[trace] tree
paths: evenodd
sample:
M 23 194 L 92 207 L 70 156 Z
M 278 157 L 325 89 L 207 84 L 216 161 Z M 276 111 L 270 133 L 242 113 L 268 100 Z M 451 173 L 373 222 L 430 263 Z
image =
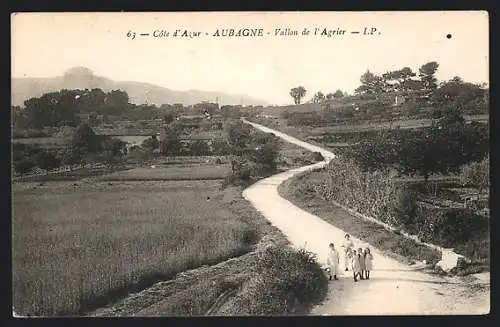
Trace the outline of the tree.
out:
M 215 155 L 227 155 L 231 153 L 231 147 L 228 143 L 227 140 L 220 139 L 216 139 L 212 141 L 213 153 Z
M 61 160 L 53 153 L 49 151 L 42 151 L 36 156 L 35 161 L 36 165 L 40 168 L 49 171 L 47 170 L 53 169 L 59 167 Z
M 137 161 L 142 165 L 146 164 L 151 158 L 152 154 L 150 150 L 148 149 L 144 149 L 138 146 L 132 146 L 129 150 L 127 154 L 127 157 L 133 160 Z
M 386 86 L 382 77 L 378 76 L 368 70 L 360 77 L 361 84 L 355 91 L 356 94 L 372 94 L 376 95 L 385 92 Z
M 438 62 L 432 61 L 422 65 L 419 69 L 419 77 L 422 83 L 422 86 L 425 93 L 429 93 L 433 91 L 437 88 L 437 78 L 435 77 L 435 73 L 436 73 L 439 66 Z
M 98 117 L 98 113 L 96 111 L 92 111 L 91 113 L 90 111 L 88 118 L 88 122 L 90 126 L 95 126 L 99 124 L 99 122 L 97 118 Z
M 113 115 L 114 114 L 120 114 L 124 113 L 129 106 L 129 97 L 127 93 L 123 91 L 119 90 L 113 90 L 107 93 L 104 100 L 104 104 L 103 109 L 104 113 Z
M 290 95 L 293 99 L 295 104 L 297 105 L 301 103 L 301 99 L 306 95 L 306 89 L 302 86 L 297 86 L 299 87 L 292 88 L 290 91 Z
M 34 160 L 30 159 L 22 159 L 22 160 L 14 162 L 14 168 L 16 172 L 20 174 L 24 174 L 36 166 Z
M 104 105 L 106 101 L 106 94 L 103 90 L 98 88 L 95 88 L 85 93 L 82 100 L 85 104 L 86 108 L 97 111 L 99 112 L 100 110 Z
M 194 155 L 201 156 L 210 154 L 210 148 L 206 141 L 202 140 L 195 140 L 191 143 L 190 150 L 192 155 Z
M 165 124 L 169 124 L 174 121 L 175 117 L 173 113 L 169 112 L 168 112 L 164 114 L 163 119 L 163 120 Z
M 42 128 L 46 126 L 56 126 L 63 121 L 76 123 L 75 109 L 76 105 L 75 98 L 78 93 L 77 91 L 62 90 L 59 92 L 53 92 L 47 93 L 38 98 L 30 98 L 23 103 L 25 107 L 24 111 L 30 127 L 38 128 Z
M 403 173 L 420 173 L 426 180 L 430 174 L 436 172 L 446 174 L 453 172 L 458 172 L 461 166 L 470 162 L 481 160 L 489 151 L 488 128 L 477 124 L 466 124 L 463 119 L 443 119 L 434 124 L 433 126 L 422 131 L 409 131 L 401 134 L 400 139 L 400 149 L 397 157 L 399 160 L 399 165 L 398 169 Z
M 99 139 L 91 128 L 88 123 L 81 123 L 76 129 L 70 146 L 74 149 L 79 149 L 84 152 L 95 152 L 99 150 Z
M 416 86 L 417 88 L 416 81 L 411 80 L 416 74 L 409 67 L 405 67 L 402 69 L 388 72 L 382 75 L 382 79 L 383 78 L 388 90 L 399 92 L 408 92 L 412 91 Z
M 114 156 L 119 157 L 124 156 L 126 153 L 126 142 L 123 141 L 117 138 L 113 138 L 105 137 L 101 142 L 99 147 L 100 151 L 104 151 L 102 152 L 108 151 Z
M 263 165 L 264 170 L 268 172 L 272 172 L 276 170 L 277 166 L 277 160 L 279 156 L 279 144 L 276 142 L 272 142 L 270 143 L 262 144 L 253 149 L 249 152 L 250 160 L 258 164 Z
M 459 77 L 455 77 L 450 80 L 441 84 L 433 93 L 432 98 L 433 105 L 435 109 L 434 116 L 436 118 L 442 116 L 445 112 L 456 111 L 462 116 L 466 111 L 472 111 L 485 104 L 485 94 L 487 91 L 479 85 L 470 83 L 466 83 Z
M 228 143 L 231 147 L 233 153 L 238 154 L 245 148 L 250 137 L 252 129 L 249 125 L 242 122 L 238 120 L 234 121 L 230 121 L 224 125 L 224 132 Z
M 165 127 L 160 136 L 159 147 L 160 145 L 160 150 L 163 155 L 171 155 L 173 154 L 178 155 L 182 147 L 181 140 L 179 136 L 181 132 L 179 125 L 174 122 L 168 126 Z
M 141 145 L 142 148 L 148 148 L 152 150 L 159 148 L 159 141 L 156 136 L 157 135 L 153 135 L 149 138 L 144 140 Z
M 464 185 L 469 185 L 477 187 L 479 195 L 483 194 L 484 190 L 488 188 L 490 184 L 490 177 L 489 173 L 490 169 L 489 162 L 489 153 L 483 160 L 479 161 L 475 161 L 461 167 L 461 175 L 460 173 L 461 180 Z
M 426 181 L 432 172 L 446 172 L 445 167 L 441 164 L 443 152 L 442 154 L 442 149 L 440 149 L 436 135 L 427 130 L 422 133 L 405 133 L 400 142 L 399 162 L 398 169 L 401 173 L 410 174 L 420 173 Z
M 312 102 L 315 103 L 323 103 L 325 100 L 325 95 L 320 91 L 318 91 L 313 97 Z
M 11 124 L 13 129 L 24 129 L 29 127 L 30 125 L 28 118 L 24 109 L 19 106 L 11 106 L 11 114 L 12 120 Z
M 104 100 L 104 101 L 108 106 L 117 107 L 125 107 L 127 106 L 129 102 L 129 98 L 128 94 L 124 91 L 120 90 L 113 90 L 110 92 L 108 92 Z
M 344 93 L 341 90 L 337 90 L 334 94 L 333 92 L 333 97 L 337 99 L 340 98 L 344 97 Z
M 75 147 L 69 147 L 64 150 L 64 152 L 62 158 L 62 162 L 64 165 L 68 165 L 71 167 L 74 165 L 81 164 L 85 154 L 81 148 Z
M 123 157 L 122 153 L 117 155 L 114 151 L 110 150 L 104 150 L 96 156 L 96 159 L 100 162 L 104 163 L 107 167 L 112 167 L 122 162 Z
M 326 100 L 333 100 L 335 98 L 334 93 L 328 93 L 326 96 Z

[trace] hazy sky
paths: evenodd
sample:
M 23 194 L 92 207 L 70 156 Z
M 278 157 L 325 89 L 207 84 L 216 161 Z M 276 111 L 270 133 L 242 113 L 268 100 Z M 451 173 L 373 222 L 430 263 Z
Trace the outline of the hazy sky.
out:
M 441 80 L 459 76 L 469 82 L 488 82 L 488 14 L 484 12 L 381 12 L 249 13 L 21 13 L 12 15 L 12 77 L 44 77 L 61 76 L 69 67 L 82 66 L 90 68 L 95 74 L 116 80 L 148 82 L 177 90 L 197 89 L 249 95 L 276 104 L 290 103 L 289 89 L 301 84 L 308 90 L 306 98 L 310 98 L 317 90 L 326 93 L 340 89 L 351 92 L 358 86 L 360 75 L 368 69 L 377 74 L 407 66 L 415 71 L 427 61 L 437 61 L 440 65 L 437 76 Z M 315 28 L 335 30 L 339 28 L 347 31 L 345 35 L 332 37 L 318 36 L 272 36 L 277 28 L 290 28 L 301 32 L 306 27 L 314 33 Z M 157 29 L 172 32 L 177 29 L 203 32 L 200 37 L 190 39 L 142 37 L 138 33 L 152 33 Z M 216 29 L 264 28 L 264 37 L 213 37 Z M 354 30 L 362 31 L 364 27 L 376 27 L 382 34 L 370 36 L 349 33 Z M 125 36 L 129 30 L 137 33 L 134 41 Z M 451 40 L 445 37 L 451 33 Z

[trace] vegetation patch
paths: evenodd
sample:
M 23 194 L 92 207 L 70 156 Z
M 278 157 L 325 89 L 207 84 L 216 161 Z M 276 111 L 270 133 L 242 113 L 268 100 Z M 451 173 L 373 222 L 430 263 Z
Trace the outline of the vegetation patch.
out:
M 408 239 L 403 236 L 390 231 L 377 224 L 350 214 L 330 201 L 324 198 L 314 189 L 314 185 L 323 181 L 327 178 L 327 174 L 323 170 L 318 170 L 301 174 L 281 184 L 279 188 L 280 195 L 301 208 L 318 216 L 335 226 L 349 233 L 355 237 L 363 240 L 375 246 L 389 255 L 401 261 L 408 262 L 425 260 L 429 263 L 437 263 L 441 258 L 441 254 L 438 250 L 431 249 L 412 240 Z
M 231 167 L 227 164 L 222 164 L 218 165 L 212 164 L 198 164 L 193 164 L 162 165 L 151 167 L 141 167 L 106 175 L 99 177 L 99 181 L 127 181 L 178 180 L 222 180 L 230 173 Z
M 315 256 L 304 250 L 297 251 L 290 248 L 280 247 L 269 247 L 258 257 L 255 269 L 257 275 L 242 284 L 239 291 L 218 313 L 223 314 L 252 315 L 273 315 L 294 314 L 298 315 L 306 313 L 312 303 L 318 302 L 326 296 L 327 284 L 327 278 L 316 260 Z
M 134 289 L 141 289 L 155 281 L 169 279 L 178 272 L 204 264 L 212 264 L 248 251 L 259 238 L 259 231 L 251 215 L 237 209 L 238 201 L 231 203 L 232 198 L 240 192 L 232 189 L 220 191 L 216 182 L 186 182 L 150 183 L 146 182 L 81 184 L 77 187 L 67 183 L 53 183 L 34 189 L 21 185 L 13 190 L 13 267 L 14 307 L 19 314 L 44 315 L 69 315 L 81 313 L 101 305 Z

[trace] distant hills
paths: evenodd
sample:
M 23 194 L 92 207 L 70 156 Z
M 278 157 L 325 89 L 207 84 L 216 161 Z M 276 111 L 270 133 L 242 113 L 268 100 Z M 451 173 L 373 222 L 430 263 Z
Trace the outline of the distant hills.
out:
M 138 104 L 166 104 L 181 103 L 185 105 L 191 105 L 204 101 L 215 102 L 217 97 L 220 105 L 231 104 L 236 105 L 240 104 L 247 105 L 267 105 L 266 101 L 250 97 L 246 95 L 233 95 L 220 92 L 210 92 L 198 90 L 178 91 L 152 84 L 142 82 L 126 81 L 115 81 L 102 76 L 95 75 L 90 69 L 83 67 L 73 67 L 65 72 L 63 76 L 47 78 L 12 78 L 11 91 L 12 105 L 22 105 L 25 100 L 34 97 L 38 97 L 45 93 L 57 91 L 64 89 L 88 89 L 99 88 L 106 92 L 116 89 L 122 90 L 128 93 L 131 103 Z

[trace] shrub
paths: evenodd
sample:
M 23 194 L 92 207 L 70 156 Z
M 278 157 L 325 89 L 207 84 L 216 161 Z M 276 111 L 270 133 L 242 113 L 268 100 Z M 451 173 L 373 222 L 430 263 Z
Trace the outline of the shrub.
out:
M 31 169 L 35 167 L 35 163 L 34 161 L 29 159 L 25 159 L 25 160 L 18 161 L 14 163 L 14 168 L 16 172 L 20 174 L 24 174 L 28 172 Z
M 445 247 L 447 246 L 452 247 L 457 244 L 462 244 L 476 237 L 485 235 L 489 230 L 489 220 L 486 218 L 476 214 L 471 209 L 450 209 L 442 212 L 442 215 L 439 217 L 433 238 L 440 241 Z
M 144 140 L 141 145 L 142 148 L 148 148 L 153 150 L 159 148 L 159 144 L 160 144 L 157 138 L 156 139 L 156 135 L 151 136 L 153 137 Z
M 210 148 L 206 141 L 202 140 L 196 140 L 192 142 L 191 142 L 189 148 L 190 146 L 190 152 L 192 155 L 201 156 L 210 154 Z
M 58 167 L 60 165 L 61 161 L 53 152 L 49 151 L 42 151 L 36 156 L 35 161 L 37 166 L 42 169 L 47 170 L 53 169 Z
M 416 192 L 410 189 L 406 189 L 402 187 L 395 188 L 394 196 L 394 200 L 392 205 L 389 209 L 391 210 L 391 214 L 395 217 L 398 222 L 398 227 L 405 228 L 409 232 L 415 232 L 414 226 L 417 209 L 417 196 Z
M 463 185 L 468 185 L 476 187 L 481 191 L 489 186 L 489 178 L 490 180 L 489 171 L 490 170 L 489 163 L 489 155 L 479 162 L 473 162 L 469 164 L 460 167 L 460 179 Z
M 241 290 L 232 301 L 232 306 L 236 308 L 236 313 L 244 315 L 273 315 L 294 314 L 303 313 L 310 304 L 319 300 L 325 296 L 327 287 L 327 279 L 321 268 L 317 263 L 314 255 L 304 250 L 296 251 L 290 248 L 276 247 L 270 247 L 263 252 L 259 258 L 255 268 L 258 275 L 244 284 Z

